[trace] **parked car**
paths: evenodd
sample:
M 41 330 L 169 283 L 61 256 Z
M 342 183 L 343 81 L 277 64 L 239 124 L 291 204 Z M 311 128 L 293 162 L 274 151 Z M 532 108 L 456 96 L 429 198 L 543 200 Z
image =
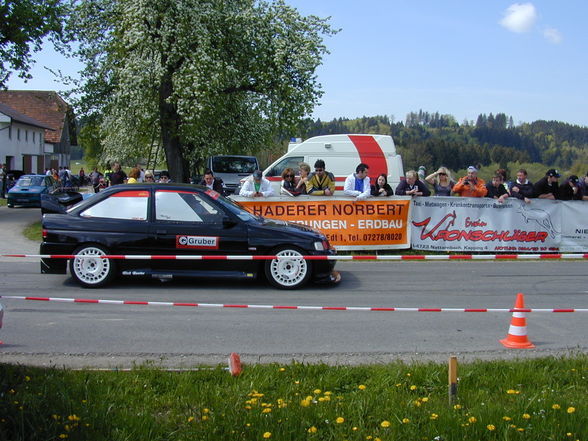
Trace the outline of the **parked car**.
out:
M 34 175 L 30 174 L 21 176 L 13 187 L 8 191 L 7 198 L 7 205 L 10 209 L 16 206 L 24 206 L 41 207 L 41 194 L 49 194 L 58 190 L 59 186 L 58 184 L 52 176 L 40 175 Z
M 65 213 L 70 208 L 84 199 L 93 195 L 95 193 L 82 193 L 75 191 L 58 191 L 53 193 L 41 195 L 41 214 L 58 213 Z
M 225 195 L 238 193 L 241 180 L 251 175 L 255 170 L 260 169 L 259 162 L 255 156 L 229 155 L 217 155 L 208 158 L 206 167 L 212 170 L 215 177 L 222 179 L 224 188 Z
M 83 287 L 93 288 L 105 285 L 118 274 L 166 279 L 177 277 L 202 277 L 252 279 L 263 273 L 273 286 L 283 289 L 299 288 L 309 281 L 337 281 L 340 277 L 333 272 L 335 260 L 304 260 L 301 255 L 328 256 L 335 254 L 325 236 L 317 231 L 302 225 L 254 216 L 234 202 L 207 188 L 188 184 L 133 184 L 113 186 L 81 202 L 63 214 L 45 214 L 42 220 L 43 240 L 39 253 L 46 255 L 80 255 L 70 260 L 45 258 L 41 259 L 41 273 L 65 274 L 68 266 L 73 279 Z M 104 255 L 160 255 L 177 256 L 196 255 L 211 256 L 240 255 L 279 255 L 279 259 L 268 260 L 190 259 L 117 259 L 99 258 Z

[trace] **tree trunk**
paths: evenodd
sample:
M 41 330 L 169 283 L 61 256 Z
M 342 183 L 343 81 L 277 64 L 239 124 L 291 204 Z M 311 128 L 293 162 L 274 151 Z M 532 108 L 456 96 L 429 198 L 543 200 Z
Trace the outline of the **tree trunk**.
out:
M 170 73 L 162 80 L 159 90 L 159 103 L 160 121 L 162 144 L 164 149 L 171 180 L 178 183 L 188 182 L 188 169 L 181 143 L 179 132 L 180 118 L 174 105 L 167 102 L 173 91 L 173 85 Z

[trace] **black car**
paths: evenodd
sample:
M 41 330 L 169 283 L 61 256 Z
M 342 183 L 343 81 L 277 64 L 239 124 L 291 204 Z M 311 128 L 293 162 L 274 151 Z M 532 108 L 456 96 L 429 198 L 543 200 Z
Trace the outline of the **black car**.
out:
M 295 289 L 310 281 L 338 281 L 333 272 L 335 260 L 306 260 L 299 257 L 304 255 L 327 256 L 335 254 L 324 235 L 303 225 L 254 216 L 234 202 L 204 187 L 187 184 L 130 184 L 113 186 L 79 203 L 63 214 L 45 214 L 42 221 L 43 239 L 39 253 L 46 255 L 73 255 L 84 256 L 71 259 L 43 258 L 41 262 L 41 273 L 65 274 L 68 264 L 72 276 L 82 287 L 100 287 L 111 281 L 115 275 L 145 276 L 161 279 L 180 277 L 203 277 L 252 279 L 264 273 L 271 284 L 282 289 Z M 239 259 L 223 259 L 228 256 L 277 255 L 281 258 L 271 260 Z M 171 256 L 166 258 L 150 258 L 102 259 L 100 255 L 151 256 Z M 219 259 L 182 259 L 183 255 L 219 256 Z

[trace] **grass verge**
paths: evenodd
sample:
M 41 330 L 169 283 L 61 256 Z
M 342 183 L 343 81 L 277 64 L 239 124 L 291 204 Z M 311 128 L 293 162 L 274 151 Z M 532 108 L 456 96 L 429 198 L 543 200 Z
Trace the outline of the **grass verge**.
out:
M 407 365 L 402 363 L 375 366 L 335 367 L 302 364 L 247 366 L 240 377 L 234 378 L 220 368 L 187 372 L 168 372 L 142 366 L 129 372 L 74 371 L 7 365 L 0 365 L 0 439 L 5 440 L 211 440 L 487 440 L 586 440 L 588 435 L 588 418 L 586 399 L 588 392 L 588 355 L 580 354 L 569 357 L 472 363 L 461 365 L 458 401 L 448 404 L 447 366 L 432 363 Z
M 38 221 L 27 226 L 23 231 L 23 235 L 28 239 L 33 241 L 40 242 L 42 239 L 42 232 L 41 223 L 42 222 Z

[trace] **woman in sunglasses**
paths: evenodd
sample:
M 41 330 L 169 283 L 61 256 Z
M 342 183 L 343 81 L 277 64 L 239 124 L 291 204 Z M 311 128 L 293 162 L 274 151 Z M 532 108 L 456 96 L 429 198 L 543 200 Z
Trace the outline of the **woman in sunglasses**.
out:
M 291 168 L 286 168 L 282 173 L 281 194 L 285 194 L 291 196 L 299 196 L 302 192 L 300 188 L 297 188 L 295 177 L 295 171 Z
M 425 181 L 433 186 L 435 192 L 434 196 L 451 196 L 451 192 L 453 187 L 455 183 L 452 178 L 449 169 L 441 165 L 437 171 L 431 174 L 425 178 Z

